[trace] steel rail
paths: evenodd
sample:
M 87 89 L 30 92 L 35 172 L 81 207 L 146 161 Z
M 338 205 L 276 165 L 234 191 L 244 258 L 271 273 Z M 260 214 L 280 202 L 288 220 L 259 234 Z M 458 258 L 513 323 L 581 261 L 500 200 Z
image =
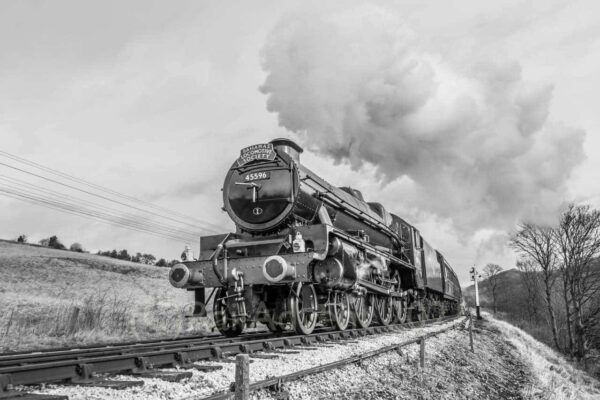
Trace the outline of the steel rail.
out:
M 0 353 L 0 359 L 13 357 L 15 356 L 27 354 L 44 354 L 53 352 L 68 351 L 92 349 L 97 349 L 105 347 L 114 347 L 128 345 L 132 345 L 163 342 L 172 342 L 177 340 L 186 339 L 213 337 L 217 338 L 222 337 L 220 334 L 216 334 L 201 335 L 192 335 L 168 338 L 151 339 L 138 341 L 106 342 L 108 343 L 96 343 L 87 345 L 67 346 L 61 347 L 43 348 L 34 350 L 14 351 Z
M 28 385 L 64 381 L 76 382 L 93 380 L 95 374 L 114 374 L 122 372 L 143 373 L 154 368 L 165 367 L 173 367 L 190 368 L 195 361 L 218 360 L 225 355 L 229 356 L 241 353 L 251 353 L 338 340 L 345 340 L 368 335 L 399 331 L 456 318 L 452 316 L 418 322 L 403 324 L 336 331 L 327 330 L 309 335 L 279 336 L 248 340 L 234 338 L 230 341 L 219 342 L 214 344 L 205 343 L 193 344 L 189 343 L 171 348 L 149 348 L 142 352 L 133 347 L 131 352 L 123 351 L 117 354 L 103 355 L 80 359 L 70 359 L 0 367 L 0 394 L 15 385 Z

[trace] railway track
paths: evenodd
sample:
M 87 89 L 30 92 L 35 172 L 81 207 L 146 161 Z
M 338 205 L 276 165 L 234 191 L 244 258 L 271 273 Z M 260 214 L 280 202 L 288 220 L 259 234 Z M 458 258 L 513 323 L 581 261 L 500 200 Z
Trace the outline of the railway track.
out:
M 429 338 L 437 336 L 456 328 L 459 324 L 455 324 L 435 332 L 431 332 L 412 339 L 357 355 L 343 359 L 309 368 L 304 369 L 288 374 L 277 376 L 273 376 L 247 385 L 244 391 L 245 396 L 254 391 L 269 389 L 281 392 L 283 388 L 282 384 L 301 379 L 308 376 L 340 368 L 372 358 L 393 351 L 398 351 L 403 348 L 415 344 L 423 344 L 421 348 L 421 367 L 424 367 L 424 341 Z M 202 400 L 224 400 L 234 398 L 234 392 L 238 392 L 236 385 L 238 384 L 236 375 L 236 382 L 232 383 L 229 391 L 219 392 L 201 399 Z M 468 317 L 464 322 L 469 322 Z M 436 323 L 446 322 L 445 320 Z
M 197 345 L 204 343 L 214 345 L 221 343 L 233 342 L 237 340 L 246 340 L 259 339 L 263 337 L 273 336 L 273 334 L 267 331 L 262 331 L 245 334 L 237 338 L 230 338 L 220 335 L 197 336 L 153 341 L 134 342 L 78 347 L 72 348 L 49 349 L 38 351 L 30 352 L 8 353 L 0 354 L 0 369 L 6 367 L 31 364 L 54 361 L 63 361 L 72 359 L 79 360 L 101 356 L 115 355 L 128 352 L 140 352 L 151 351 L 157 349 L 166 349 Z
M 182 369 L 198 368 L 197 361 L 224 361 L 227 357 L 242 353 L 253 354 L 259 352 L 285 349 L 313 344 L 347 340 L 368 335 L 401 331 L 417 327 L 444 322 L 459 317 L 451 316 L 419 322 L 396 325 L 371 327 L 364 329 L 351 329 L 343 331 L 324 330 L 309 335 L 258 333 L 235 338 L 211 337 L 184 338 L 180 340 L 173 340 L 127 344 L 110 347 L 90 347 L 78 349 L 2 355 L 0 359 L 0 398 L 10 396 L 11 390 L 14 386 L 59 382 L 88 385 L 109 386 L 110 382 L 100 375 L 128 374 L 145 376 L 160 369 L 176 367 Z M 12 392 L 19 395 L 23 392 Z

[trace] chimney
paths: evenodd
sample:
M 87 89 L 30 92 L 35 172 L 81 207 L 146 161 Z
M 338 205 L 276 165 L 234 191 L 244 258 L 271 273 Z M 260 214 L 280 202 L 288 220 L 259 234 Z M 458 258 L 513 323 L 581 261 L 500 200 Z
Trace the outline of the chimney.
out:
M 273 144 L 274 148 L 279 151 L 288 154 L 296 163 L 300 163 L 299 157 L 303 150 L 300 146 L 293 141 L 289 139 L 285 138 L 278 138 L 271 141 L 270 143 Z

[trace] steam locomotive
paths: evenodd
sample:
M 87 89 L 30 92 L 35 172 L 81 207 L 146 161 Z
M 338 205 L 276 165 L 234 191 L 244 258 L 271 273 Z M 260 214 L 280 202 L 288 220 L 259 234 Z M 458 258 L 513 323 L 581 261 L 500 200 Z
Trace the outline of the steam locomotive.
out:
M 199 261 L 191 260 L 174 265 L 169 274 L 170 284 L 195 292 L 195 316 L 207 316 L 205 305 L 212 300 L 215 325 L 220 332 L 228 336 L 238 335 L 247 327 L 263 322 L 273 332 L 291 329 L 301 334 L 310 334 L 319 323 L 342 331 L 350 326 L 367 327 L 372 323 L 389 324 L 455 314 L 459 309 L 461 291 L 457 277 L 444 256 L 425 241 L 417 229 L 398 216 L 390 213 L 380 203 L 366 203 L 360 191 L 347 187 L 334 187 L 300 163 L 301 146 L 288 139 L 276 139 L 268 143 L 245 147 L 227 173 L 223 188 L 224 209 L 235 223 L 237 232 L 201 237 Z

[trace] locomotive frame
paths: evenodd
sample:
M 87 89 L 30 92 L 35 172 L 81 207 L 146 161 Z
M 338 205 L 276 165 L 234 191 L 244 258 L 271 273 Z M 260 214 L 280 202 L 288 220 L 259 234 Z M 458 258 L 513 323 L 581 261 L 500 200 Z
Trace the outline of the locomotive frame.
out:
M 366 203 L 360 192 L 349 187 L 339 188 L 331 185 L 300 163 L 301 147 L 289 139 L 275 139 L 269 143 L 256 145 L 242 149 L 240 156 L 228 171 L 223 188 L 224 208 L 236 225 L 236 232 L 201 237 L 199 261 L 184 261 L 172 267 L 168 278 L 173 286 L 194 291 L 196 303 L 194 316 L 206 316 L 206 304 L 213 299 L 213 317 L 218 331 L 229 336 L 238 335 L 248 326 L 261 322 L 274 332 L 290 329 L 302 334 L 310 334 L 318 322 L 342 330 L 350 326 L 367 327 L 375 320 L 382 325 L 458 313 L 461 295 L 457 277 L 444 257 L 423 239 L 417 229 L 396 215 L 388 213 L 380 203 Z

